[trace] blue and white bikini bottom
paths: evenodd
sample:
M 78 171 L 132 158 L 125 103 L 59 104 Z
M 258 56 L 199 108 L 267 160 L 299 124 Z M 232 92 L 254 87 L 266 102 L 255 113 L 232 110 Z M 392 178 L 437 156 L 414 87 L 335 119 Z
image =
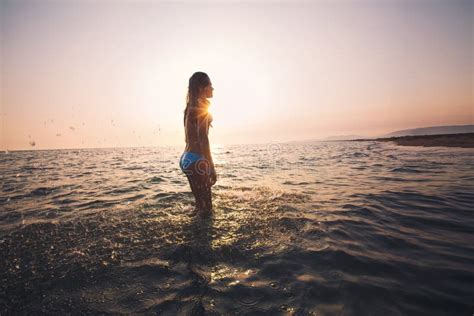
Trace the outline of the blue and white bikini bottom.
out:
M 191 164 L 203 158 L 203 156 L 197 153 L 184 151 L 180 158 L 179 164 L 182 171 L 183 169 L 183 171 L 188 168 Z

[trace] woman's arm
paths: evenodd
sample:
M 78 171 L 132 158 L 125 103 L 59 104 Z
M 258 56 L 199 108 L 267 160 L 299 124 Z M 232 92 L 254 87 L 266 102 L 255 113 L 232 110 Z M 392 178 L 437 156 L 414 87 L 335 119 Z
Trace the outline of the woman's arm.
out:
M 209 115 L 206 113 L 198 122 L 198 138 L 200 141 L 200 148 L 203 155 L 209 163 L 209 185 L 212 186 L 217 182 L 217 176 L 216 172 L 211 153 L 209 140 L 208 135 L 209 125 Z
M 207 115 L 206 115 L 199 120 L 198 125 L 198 136 L 200 140 L 200 147 L 203 154 L 205 158 L 209 161 L 211 169 L 212 170 L 214 170 L 214 165 L 211 153 L 209 140 L 208 137 L 208 132 L 209 124 Z

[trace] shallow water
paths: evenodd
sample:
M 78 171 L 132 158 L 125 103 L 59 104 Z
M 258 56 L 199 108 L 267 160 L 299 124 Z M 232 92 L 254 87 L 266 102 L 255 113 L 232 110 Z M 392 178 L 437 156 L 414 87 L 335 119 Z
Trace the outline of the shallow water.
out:
M 474 311 L 474 218 L 472 208 L 474 197 L 474 149 L 400 147 L 386 143 L 364 142 L 304 143 L 217 147 L 212 151 L 218 172 L 218 182 L 213 190 L 215 217 L 207 221 L 190 217 L 193 201 L 186 178 L 178 168 L 182 147 L 32 151 L 0 153 L 0 254 L 0 314 L 105 314 L 216 315 L 220 314 L 323 315 L 471 315 Z

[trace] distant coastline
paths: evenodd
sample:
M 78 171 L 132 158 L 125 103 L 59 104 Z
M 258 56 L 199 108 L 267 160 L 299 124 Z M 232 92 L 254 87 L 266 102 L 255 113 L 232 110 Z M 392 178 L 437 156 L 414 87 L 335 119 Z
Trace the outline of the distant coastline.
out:
M 433 147 L 437 146 L 446 147 L 474 148 L 474 133 L 461 133 L 459 134 L 449 134 L 427 135 L 411 136 L 389 137 L 385 138 L 365 139 L 361 139 L 349 140 L 352 141 L 370 141 L 393 142 L 402 146 L 414 146 Z

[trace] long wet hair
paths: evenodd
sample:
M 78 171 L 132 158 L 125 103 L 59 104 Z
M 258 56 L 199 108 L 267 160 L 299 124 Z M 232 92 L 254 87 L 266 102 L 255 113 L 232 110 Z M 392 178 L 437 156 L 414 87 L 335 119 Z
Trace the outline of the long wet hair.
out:
M 186 98 L 186 107 L 184 111 L 184 116 L 183 123 L 185 124 L 187 114 L 191 108 L 198 108 L 198 99 L 200 91 L 201 90 L 210 84 L 210 78 L 206 73 L 198 71 L 193 74 L 189 79 L 188 90 Z

